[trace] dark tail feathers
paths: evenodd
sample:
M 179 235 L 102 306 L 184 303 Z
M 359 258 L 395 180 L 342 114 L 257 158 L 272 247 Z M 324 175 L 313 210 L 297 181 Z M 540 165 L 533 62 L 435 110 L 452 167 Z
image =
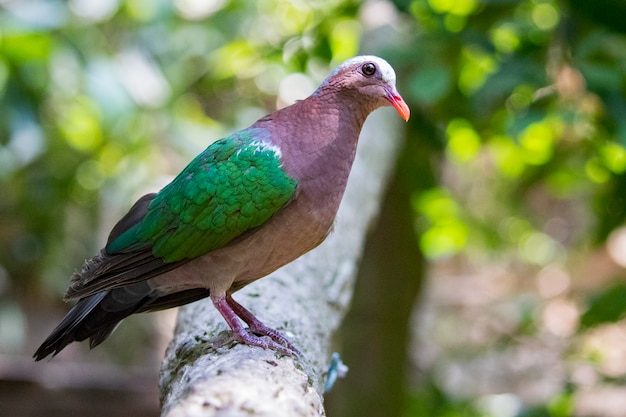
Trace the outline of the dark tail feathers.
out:
M 38 361 L 50 355 L 55 356 L 69 344 L 75 341 L 79 342 L 89 338 L 91 349 L 104 341 L 124 318 L 135 313 L 160 310 L 182 305 L 207 297 L 209 293 L 208 289 L 198 288 L 161 296 L 145 282 L 141 282 L 128 286 L 102 292 L 80 299 L 76 305 L 68 312 L 61 322 L 52 332 L 35 353 L 33 357 Z
M 109 294 L 105 291 L 86 298 L 81 299 L 66 315 L 59 325 L 57 326 L 34 354 L 35 361 L 38 361 L 52 354 L 54 356 L 72 342 L 77 341 L 82 341 L 90 337 L 90 346 L 93 347 L 103 341 L 113 330 L 117 322 L 99 329 L 90 330 L 90 314 L 95 311 L 97 313 L 99 303 Z

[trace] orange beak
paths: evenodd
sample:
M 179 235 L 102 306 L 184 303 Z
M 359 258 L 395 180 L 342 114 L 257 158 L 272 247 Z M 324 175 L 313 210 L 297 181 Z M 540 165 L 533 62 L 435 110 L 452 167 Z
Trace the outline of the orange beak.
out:
M 410 116 L 410 110 L 407 104 L 395 89 L 386 89 L 387 95 L 387 99 L 396 110 L 400 116 L 403 120 L 408 121 Z

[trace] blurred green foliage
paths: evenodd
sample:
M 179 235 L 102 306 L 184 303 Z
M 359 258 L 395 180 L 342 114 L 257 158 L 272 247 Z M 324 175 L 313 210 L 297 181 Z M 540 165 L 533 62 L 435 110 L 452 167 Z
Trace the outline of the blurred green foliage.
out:
M 24 347 L 25 306 L 37 300 L 50 304 L 59 299 L 73 269 L 102 246 L 111 225 L 143 190 L 156 190 L 195 154 L 230 130 L 246 126 L 259 116 L 310 92 L 332 65 L 360 52 L 383 54 L 397 69 L 400 89 L 414 113 L 406 131 L 408 140 L 419 141 L 430 162 L 416 182 L 411 202 L 423 253 L 434 262 L 460 254 L 482 257 L 514 253 L 517 258 L 537 268 L 569 262 L 588 247 L 602 246 L 626 219 L 626 45 L 623 3 L 617 0 L 431 0 L 314 1 L 166 0 L 34 0 L 3 2 L 0 8 L 0 307 L 0 350 L 18 352 Z M 434 382 L 415 394 L 406 415 L 491 415 L 488 408 L 450 397 Z M 610 287 L 582 296 L 581 330 L 621 319 L 625 308 L 623 286 Z M 567 416 L 573 404 L 568 387 L 550 403 L 519 415 Z
M 493 282 L 481 293 L 474 280 L 466 278 L 465 288 L 447 292 L 452 299 L 424 314 L 422 338 L 441 345 L 422 386 L 410 397 L 407 415 L 566 416 L 582 412 L 582 394 L 593 384 L 584 372 L 614 388 L 624 386 L 613 378 L 623 378 L 623 369 L 616 364 L 626 305 L 623 283 L 624 251 L 623 226 L 626 215 L 626 118 L 626 25 L 615 16 L 623 16 L 624 2 L 602 0 L 597 2 L 544 0 L 494 1 L 454 0 L 396 1 L 398 8 L 410 16 L 411 36 L 395 53 L 404 65 L 401 70 L 416 116 L 409 130 L 409 140 L 429 141 L 436 181 L 425 189 L 417 188 L 411 200 L 422 251 L 430 260 L 455 265 L 455 257 L 470 259 L 463 274 L 470 276 L 472 267 L 485 269 L 475 274 L 489 277 L 488 265 L 507 265 L 512 274 L 520 274 L 515 293 L 485 304 L 483 316 L 471 312 L 493 291 L 508 284 Z M 561 392 L 544 390 L 544 404 L 518 404 L 525 395 L 496 392 L 465 403 L 462 393 L 478 393 L 484 390 L 479 379 L 474 389 L 466 384 L 473 378 L 503 378 L 530 337 L 538 350 L 553 331 L 565 339 Z M 471 371 L 473 365 L 489 355 L 503 359 L 484 359 L 483 369 Z M 485 337 L 489 324 L 507 328 Z M 538 294 L 527 293 L 537 280 L 541 282 Z M 553 269 L 565 271 L 565 285 L 558 287 L 562 279 Z M 601 261 L 593 257 L 607 250 L 611 254 Z M 444 316 L 433 320 L 433 312 L 443 312 Z M 450 384 L 462 384 L 467 386 L 450 389 Z M 510 312 L 503 315 L 504 304 Z
M 507 1 L 429 0 L 402 4 L 415 20 L 411 47 L 400 51 L 408 67 L 408 92 L 440 134 L 439 141 L 448 160 L 457 189 L 453 194 L 460 207 L 452 217 L 449 210 L 439 210 L 440 199 L 425 200 L 421 195 L 415 209 L 419 213 L 435 213 L 419 220 L 422 233 L 422 249 L 430 257 L 448 256 L 466 249 L 480 251 L 514 245 L 523 251 L 527 241 L 539 244 L 544 254 L 528 252 L 527 259 L 538 264 L 548 264 L 572 241 L 582 245 L 591 235 L 598 244 L 624 220 L 623 187 L 626 168 L 626 132 L 622 115 L 626 105 L 624 90 L 626 50 L 626 38 L 620 33 L 610 31 L 602 22 L 591 21 L 574 12 L 575 2 L 549 1 Z M 529 204 L 529 195 L 539 190 L 555 201 L 591 201 L 597 218 L 585 225 L 566 224 L 568 242 L 545 227 L 550 219 L 541 218 Z

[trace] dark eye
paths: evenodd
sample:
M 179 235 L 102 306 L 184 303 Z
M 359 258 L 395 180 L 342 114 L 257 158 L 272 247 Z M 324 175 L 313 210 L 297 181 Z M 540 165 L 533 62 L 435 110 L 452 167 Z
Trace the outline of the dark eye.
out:
M 377 69 L 375 64 L 370 62 L 371 63 L 365 63 L 361 68 L 362 71 L 364 75 L 369 76 L 371 76 L 375 74 Z

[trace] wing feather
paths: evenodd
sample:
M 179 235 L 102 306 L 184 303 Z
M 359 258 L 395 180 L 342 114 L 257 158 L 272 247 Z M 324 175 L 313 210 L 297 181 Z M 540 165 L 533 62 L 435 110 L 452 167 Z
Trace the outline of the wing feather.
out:
M 216 142 L 199 155 L 169 184 L 156 194 L 148 194 L 139 199 L 122 219 L 113 228 L 105 247 L 98 255 L 86 262 L 81 271 L 74 274 L 65 298 L 85 297 L 103 290 L 115 288 L 146 280 L 167 272 L 211 251 L 224 247 L 238 237 L 259 227 L 289 202 L 295 194 L 297 183 L 283 171 L 278 150 L 272 146 L 259 141 L 257 129 L 249 129 Z

